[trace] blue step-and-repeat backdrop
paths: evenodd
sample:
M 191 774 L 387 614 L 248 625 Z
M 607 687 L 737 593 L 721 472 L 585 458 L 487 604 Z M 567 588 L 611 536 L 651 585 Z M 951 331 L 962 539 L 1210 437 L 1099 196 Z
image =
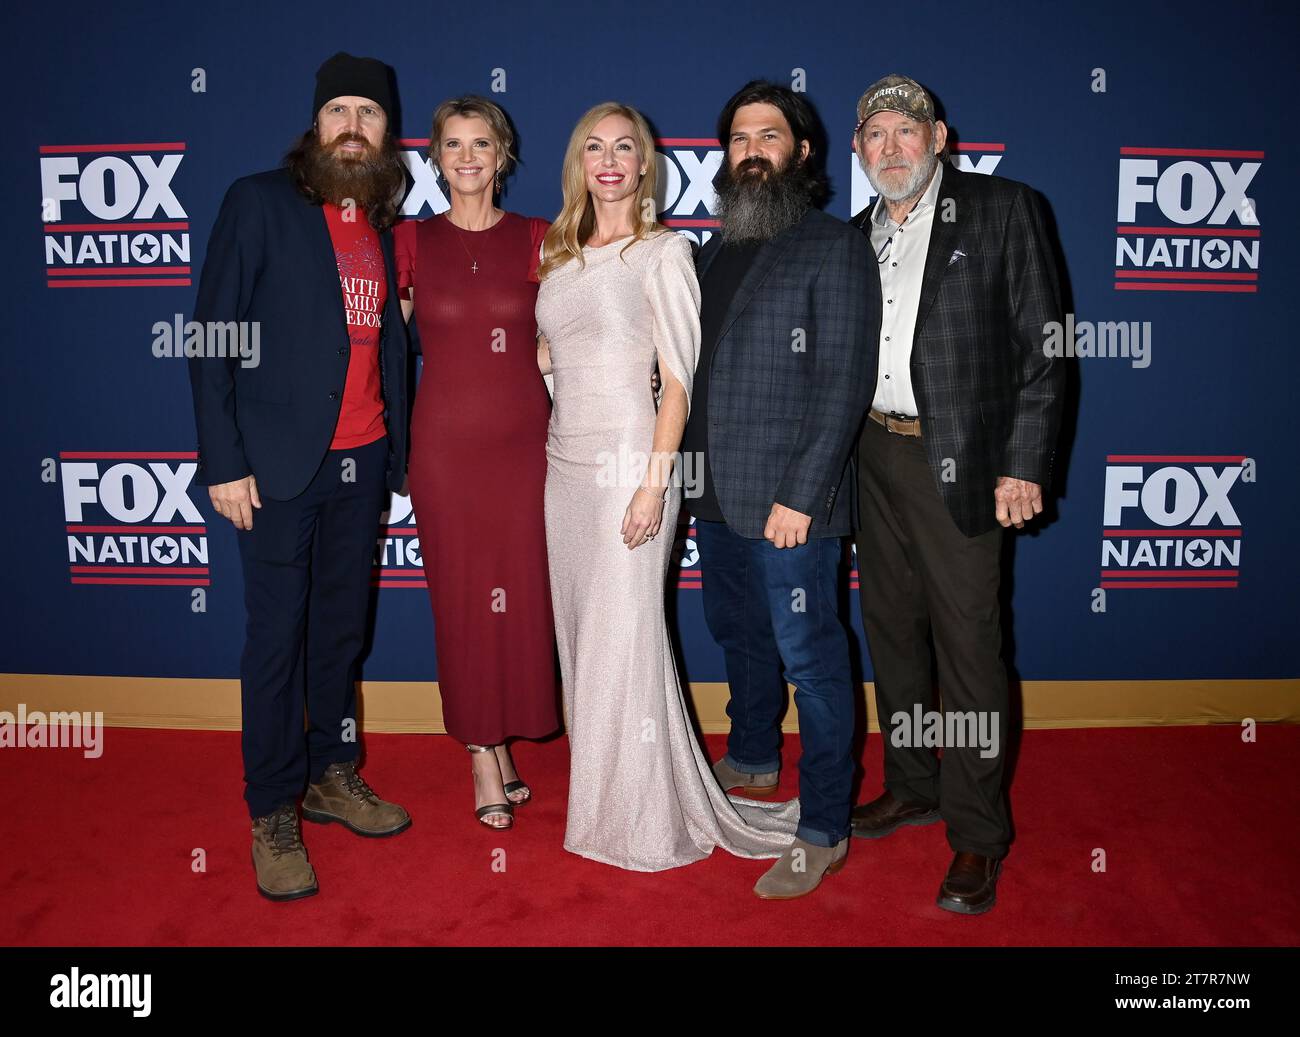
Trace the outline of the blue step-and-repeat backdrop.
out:
M 189 319 L 210 229 L 226 187 L 237 177 L 274 166 L 309 122 L 315 68 L 337 49 L 380 57 L 396 69 L 410 182 L 404 214 L 420 219 L 447 208 L 424 155 L 431 112 L 442 99 L 470 92 L 493 97 L 518 125 L 522 163 L 502 203 L 512 211 L 551 218 L 558 212 L 561 154 L 576 118 L 598 100 L 621 99 L 644 112 L 659 139 L 662 220 L 699 241 L 711 232 L 716 113 L 745 80 L 763 76 L 804 89 L 829 128 L 830 213 L 847 219 L 872 197 L 849 147 L 856 101 L 869 82 L 892 70 L 914 75 L 934 92 L 954 133 L 957 166 L 1031 183 L 1047 201 L 1059 241 L 1073 333 L 1063 484 L 1041 529 L 1017 537 L 1010 572 L 1015 668 L 1023 679 L 1290 678 L 1300 676 L 1295 540 L 1300 502 L 1296 426 L 1297 206 L 1283 185 L 1296 165 L 1297 18 L 1289 4 L 1024 3 L 678 2 L 428 4 L 318 0 L 314 3 L 27 4 L 5 36 L 11 80 L 4 138 L 3 277 L 13 309 L 6 323 L 5 431 L 0 440 L 9 486 L 0 515 L 7 551 L 2 672 L 234 677 L 242 641 L 242 590 L 234 532 L 193 482 L 195 437 L 185 360 L 154 356 L 154 324 Z M 377 614 L 365 677 L 387 681 L 436 678 L 430 614 L 408 499 L 397 497 L 376 556 Z M 696 547 L 684 529 L 674 612 L 690 679 L 724 680 L 722 661 L 703 624 Z

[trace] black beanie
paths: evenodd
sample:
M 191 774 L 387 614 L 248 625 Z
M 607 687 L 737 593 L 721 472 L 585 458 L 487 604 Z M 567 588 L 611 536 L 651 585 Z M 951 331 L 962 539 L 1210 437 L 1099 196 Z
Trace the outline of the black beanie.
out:
M 322 106 L 334 97 L 355 96 L 368 98 L 380 105 L 391 120 L 393 114 L 390 84 L 390 71 L 387 65 L 375 58 L 357 57 L 341 51 L 324 62 L 317 71 L 312 117 L 314 122 Z

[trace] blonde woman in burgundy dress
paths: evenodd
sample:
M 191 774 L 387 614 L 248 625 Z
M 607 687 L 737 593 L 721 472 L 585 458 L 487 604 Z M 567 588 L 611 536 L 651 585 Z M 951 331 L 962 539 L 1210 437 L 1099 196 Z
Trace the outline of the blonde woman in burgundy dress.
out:
M 544 239 L 537 309 L 540 366 L 554 376 L 554 404 L 546 447 L 545 515 L 551 587 L 571 756 L 565 849 L 625 869 L 656 872 L 708 857 L 714 847 L 748 858 L 780 858 L 797 826 L 798 801 L 770 804 L 730 797 L 720 788 L 692 730 L 667 631 L 664 608 L 665 582 L 680 503 L 680 489 L 669 484 L 686 417 L 699 345 L 699 294 L 689 240 L 651 221 L 655 182 L 654 140 L 642 115 L 624 106 L 606 102 L 590 110 L 577 124 L 566 153 L 563 175 L 564 207 Z M 646 384 L 657 362 L 663 390 L 659 408 Z M 618 459 L 639 455 L 650 460 L 618 478 Z
M 450 184 L 451 210 L 427 220 L 399 225 L 395 234 L 398 282 L 408 320 L 413 307 L 425 365 L 416 395 L 412 423 L 409 481 L 433 612 L 439 684 L 446 730 L 471 751 L 476 817 L 489 828 L 510 828 L 515 807 L 527 802 L 533 793 L 516 772 L 507 740 L 547 737 L 560 726 L 543 520 L 546 430 L 551 404 L 536 362 L 537 255 L 547 221 L 504 212 L 494 205 L 495 194 L 512 161 L 513 136 L 503 111 L 487 98 L 467 97 L 445 102 L 435 113 L 429 153 Z

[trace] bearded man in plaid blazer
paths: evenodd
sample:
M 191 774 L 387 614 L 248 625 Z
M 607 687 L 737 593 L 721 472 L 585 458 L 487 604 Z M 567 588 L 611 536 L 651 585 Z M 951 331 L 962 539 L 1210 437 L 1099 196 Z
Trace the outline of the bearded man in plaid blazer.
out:
M 876 702 L 884 740 L 885 794 L 853 811 L 853 835 L 878 839 L 904 826 L 945 821 L 953 859 L 937 897 L 940 908 L 978 915 L 994 907 L 997 876 L 1012 839 L 1004 783 L 1009 694 L 1001 650 L 999 583 L 1003 527 L 1021 527 L 1042 511 L 1042 497 L 1051 480 L 1062 401 L 1064 367 L 1043 353 L 1045 325 L 1063 320 L 1056 272 L 1036 194 L 1022 183 L 958 170 L 941 162 L 948 133 L 924 88 L 907 77 L 891 74 L 870 87 L 859 102 L 853 148 L 879 199 L 851 221 L 869 237 L 877 258 L 883 308 L 878 375 L 871 408 L 858 445 L 860 516 L 856 540 L 863 621 L 875 673 Z M 932 707 L 930 633 L 938 659 L 939 686 L 945 714 L 963 714 L 988 738 L 943 747 L 942 764 L 923 742 L 917 718 Z
M 722 787 L 753 796 L 776 792 L 780 765 L 780 718 L 786 704 L 786 680 L 794 685 L 800 725 L 799 823 L 791 845 L 754 888 L 760 898 L 787 899 L 807 894 L 844 863 L 849 841 L 855 699 L 845 627 L 838 612 L 839 572 L 853 507 L 851 457 L 874 383 L 880 304 L 877 274 L 868 243 L 856 229 L 814 207 L 826 185 L 816 165 L 819 124 L 804 97 L 781 85 L 754 80 L 731 98 L 718 121 L 725 161 L 715 180 L 720 230 L 703 248 L 696 263 L 701 287 L 701 348 L 682 453 L 703 461 L 699 490 L 684 502 L 695 517 L 706 621 L 725 658 L 730 689 L 728 753 L 713 769 Z

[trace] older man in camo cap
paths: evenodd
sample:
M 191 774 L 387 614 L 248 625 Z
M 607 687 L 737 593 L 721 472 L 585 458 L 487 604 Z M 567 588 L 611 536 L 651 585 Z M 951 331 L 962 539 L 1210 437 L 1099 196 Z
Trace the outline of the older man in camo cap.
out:
M 1057 276 L 1037 195 L 1022 183 L 958 170 L 941 161 L 949 136 L 928 92 L 909 76 L 890 74 L 869 87 L 859 102 L 853 147 L 878 198 L 851 221 L 869 236 L 879 267 L 883 309 L 876 393 L 858 445 L 860 527 L 856 534 L 862 615 L 875 675 L 875 694 L 884 740 L 884 794 L 852 813 L 853 835 L 875 840 L 906 826 L 944 821 L 954 857 L 938 894 L 940 908 L 976 915 L 994 907 L 997 878 L 1012 837 L 1004 779 L 1009 693 L 1001 651 L 999 580 L 1004 527 L 1021 528 L 1038 514 L 1052 476 L 1065 370 L 1042 349 L 1044 326 L 1062 318 Z M 987 737 L 979 744 L 945 745 L 941 762 L 922 742 L 915 718 L 932 705 L 931 632 L 945 712 L 966 714 Z

